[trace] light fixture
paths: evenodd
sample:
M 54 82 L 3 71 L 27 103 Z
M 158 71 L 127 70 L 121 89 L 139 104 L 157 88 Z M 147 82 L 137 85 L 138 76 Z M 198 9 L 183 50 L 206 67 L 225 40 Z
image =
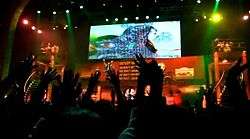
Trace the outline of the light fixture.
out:
M 108 22 L 109 20 L 110 19 L 106 18 L 105 21 Z
M 80 5 L 80 9 L 83 9 L 83 5 Z
M 147 19 L 149 19 L 149 16 L 144 17 Z
M 249 19 L 249 16 L 247 15 L 245 15 L 241 18 L 245 21 Z
M 135 17 L 136 20 L 139 20 L 139 17 Z
M 42 12 L 39 10 L 37 10 L 37 14 L 40 14 Z
M 67 9 L 65 12 L 68 14 L 70 11 Z
M 159 19 L 159 16 L 156 16 L 156 19 Z
M 56 11 L 53 11 L 53 15 L 56 15 Z
M 196 17 L 195 22 L 199 22 L 199 19 L 197 18 Z
M 38 34 L 42 34 L 42 30 L 38 29 L 37 32 Z
M 203 18 L 206 19 L 207 19 L 207 16 L 204 15 Z
M 116 23 L 119 19 L 117 18 L 115 18 Z
M 32 30 L 36 30 L 36 27 L 34 26 L 31 27 Z
M 195 1 L 199 4 L 201 3 L 201 0 L 199 0 Z
M 26 19 L 23 19 L 22 22 L 24 25 L 28 25 L 29 23 L 30 22 Z
M 129 19 L 126 17 L 125 16 L 124 21 L 127 21 Z
M 221 14 L 217 13 L 213 13 L 215 14 L 212 14 L 211 19 L 212 22 L 216 23 L 220 22 L 223 18 Z

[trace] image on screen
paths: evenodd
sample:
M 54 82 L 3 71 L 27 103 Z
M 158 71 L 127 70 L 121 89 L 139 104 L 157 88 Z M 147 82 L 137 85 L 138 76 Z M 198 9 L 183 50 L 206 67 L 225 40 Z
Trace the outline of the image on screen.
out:
M 140 53 L 146 58 L 172 58 L 181 57 L 181 38 L 180 21 L 166 21 L 162 22 L 137 23 L 120 24 L 91 26 L 90 30 L 89 49 L 89 59 L 125 59 L 134 58 L 136 53 Z

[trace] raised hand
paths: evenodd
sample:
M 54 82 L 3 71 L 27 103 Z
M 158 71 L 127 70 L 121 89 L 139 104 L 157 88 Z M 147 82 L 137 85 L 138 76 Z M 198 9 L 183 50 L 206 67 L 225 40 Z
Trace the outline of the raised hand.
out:
M 67 68 L 64 72 L 63 78 L 62 89 L 63 103 L 67 105 L 71 105 L 75 102 L 77 97 L 80 95 L 81 91 L 81 85 L 79 80 L 80 76 L 79 73 L 77 73 L 75 74 L 72 70 L 68 69 Z
M 117 100 L 119 109 L 123 109 L 123 110 L 127 109 L 127 107 L 124 95 L 122 93 L 120 86 L 119 72 L 116 72 L 114 68 L 113 70 L 111 63 L 105 64 L 106 68 L 105 66 L 106 70 L 105 71 L 107 79 L 108 79 L 112 86 L 113 91 L 114 95 L 118 96 L 117 97 Z
M 34 104 L 41 104 L 45 93 L 45 91 L 48 87 L 48 84 L 52 81 L 56 79 L 58 75 L 57 74 L 56 70 L 51 68 L 50 68 L 46 71 L 47 72 L 43 71 L 40 76 L 40 80 L 37 90 L 34 90 L 36 91 L 32 93 L 31 98 L 31 102 Z
M 224 87 L 222 99 L 222 103 L 225 105 L 229 105 L 234 107 L 238 107 L 247 100 L 247 98 L 244 86 L 242 85 L 242 81 L 240 78 L 241 73 L 245 70 L 246 70 L 248 65 L 246 64 L 242 65 L 241 62 L 243 60 L 239 59 L 231 66 L 227 72 L 227 75 L 226 75 Z
M 31 72 L 34 66 L 34 64 L 36 57 L 34 55 L 30 55 L 26 57 L 25 57 L 24 61 L 22 61 L 18 66 L 17 64 L 17 68 L 15 72 L 14 70 L 14 75 L 17 81 L 22 82 L 24 81 Z
M 89 79 L 89 81 L 86 93 L 84 97 L 88 99 L 90 99 L 95 87 L 96 87 L 96 86 L 101 75 L 100 71 L 98 70 L 97 70 L 93 73 L 92 73 Z
M 147 85 L 149 85 L 151 87 L 151 91 L 149 94 L 150 97 L 153 102 L 160 102 L 161 100 L 162 95 L 163 77 L 163 71 L 155 60 L 151 60 L 148 64 L 146 61 L 142 56 L 141 54 L 137 55 L 136 54 L 136 58 L 135 63 L 140 73 L 139 78 L 138 76 L 137 94 L 136 98 L 139 102 L 142 101 L 143 101 L 144 95 L 144 90 L 146 86 Z

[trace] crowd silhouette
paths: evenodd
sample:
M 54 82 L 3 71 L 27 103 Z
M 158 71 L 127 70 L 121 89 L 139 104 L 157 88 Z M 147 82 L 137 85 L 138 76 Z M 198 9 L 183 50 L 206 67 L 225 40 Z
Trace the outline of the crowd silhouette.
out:
M 247 64 L 242 64 L 240 59 L 227 71 L 222 94 L 222 100 L 220 105 L 217 104 L 214 90 L 214 86 L 210 86 L 205 90 L 203 90 L 201 96 L 205 96 L 206 102 L 206 109 L 202 108 L 202 100 L 198 101 L 193 107 L 188 108 L 166 105 L 165 99 L 162 95 L 163 85 L 163 72 L 155 59 L 148 62 L 138 53 L 134 61 L 140 74 L 138 77 L 136 95 L 134 100 L 127 100 L 121 90 L 119 77 L 119 73 L 108 64 L 105 68 L 105 73 L 111 87 L 112 95 L 117 97 L 116 105 L 112 102 L 101 100 L 96 102 L 90 99 L 98 82 L 101 73 L 97 70 L 90 76 L 86 92 L 83 93 L 79 74 L 74 72 L 66 67 L 62 76 L 58 75 L 55 69 L 50 68 L 45 71 L 36 72 L 39 75 L 35 86 L 31 87 L 30 92 L 30 97 L 28 103 L 23 102 L 25 94 L 24 89 L 26 80 L 36 67 L 35 61 L 36 57 L 32 55 L 27 57 L 12 70 L 7 78 L 1 81 L 0 86 L 0 116 L 1 138 L 16 138 L 20 139 L 33 138 L 37 139 L 52 138 L 85 138 L 93 139 L 97 138 L 112 139 L 145 139 L 149 138 L 154 139 L 174 137 L 193 137 L 198 132 L 210 135 L 219 133 L 222 134 L 236 133 L 235 128 L 240 129 L 249 125 L 250 107 L 245 90 L 245 83 L 240 77 L 242 72 L 247 70 Z M 48 102 L 43 98 L 47 89 L 52 83 L 52 100 Z M 144 94 L 144 88 L 149 85 L 151 90 L 146 97 Z M 221 130 L 227 130 L 223 133 Z

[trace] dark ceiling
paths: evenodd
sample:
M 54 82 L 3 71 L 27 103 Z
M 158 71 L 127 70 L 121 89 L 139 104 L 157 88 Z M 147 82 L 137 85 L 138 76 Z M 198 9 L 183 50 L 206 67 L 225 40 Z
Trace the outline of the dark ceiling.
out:
M 197 4 L 197 0 L 30 0 L 24 11 L 23 16 L 27 16 L 35 18 L 37 17 L 36 11 L 41 10 L 41 15 L 42 19 L 51 19 L 53 15 L 52 12 L 55 11 L 57 12 L 57 16 L 65 15 L 65 10 L 68 9 L 73 13 L 75 19 L 74 20 L 78 22 L 79 19 L 84 18 L 83 20 L 87 19 L 93 23 L 101 21 L 104 21 L 105 18 L 124 17 L 147 16 L 145 15 L 153 16 L 160 15 L 161 17 L 165 16 L 164 20 L 171 18 L 179 17 L 184 18 L 190 18 L 190 19 L 205 15 L 206 14 L 211 14 L 215 1 L 216 0 L 199 0 L 202 2 Z M 220 9 L 230 17 L 236 15 L 242 15 L 250 10 L 250 0 L 220 0 Z M 22 0 L 2 0 L 0 6 L 2 10 L 0 20 L 0 27 L 8 21 L 8 13 L 15 8 L 17 2 Z M 82 5 L 83 9 L 78 8 Z
M 95 22 L 101 20 L 103 21 L 104 18 L 108 17 L 112 18 L 116 16 L 121 17 L 128 16 L 142 16 L 149 15 L 153 16 L 158 15 L 168 17 L 186 17 L 190 18 L 200 16 L 211 13 L 215 2 L 215 0 L 199 0 L 202 2 L 197 4 L 197 0 L 31 0 L 29 4 L 25 9 L 25 13 L 30 14 L 36 14 L 36 10 L 41 10 L 43 17 L 47 17 L 52 16 L 52 12 L 55 11 L 59 14 L 65 14 L 65 10 L 68 9 L 78 18 L 84 14 L 90 21 Z M 220 8 L 229 14 L 242 14 L 250 9 L 250 0 L 220 0 Z M 82 5 L 83 9 L 78 8 Z

